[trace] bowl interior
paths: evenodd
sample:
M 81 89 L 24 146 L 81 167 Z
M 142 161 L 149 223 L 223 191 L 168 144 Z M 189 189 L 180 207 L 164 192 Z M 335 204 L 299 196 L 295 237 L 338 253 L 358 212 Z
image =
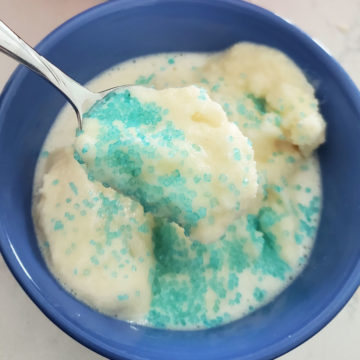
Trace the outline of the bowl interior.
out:
M 328 124 L 326 144 L 319 151 L 323 185 L 323 211 L 315 247 L 306 270 L 282 293 L 271 303 L 245 318 L 221 327 L 197 332 L 157 330 L 130 324 L 110 318 L 90 309 L 65 292 L 48 271 L 37 246 L 30 212 L 33 176 L 37 157 L 49 129 L 59 111 L 65 102 L 64 98 L 46 82 L 26 69 L 18 69 L 0 99 L 0 242 L 2 253 L 13 273 L 30 296 L 51 319 L 76 339 L 106 356 L 134 359 L 173 359 L 258 359 L 265 356 L 272 358 L 304 341 L 328 322 L 346 302 L 359 283 L 360 263 L 360 243 L 358 239 L 360 211 L 360 163 L 356 157 L 360 150 L 360 95 L 344 71 L 312 40 L 286 22 L 265 11 L 238 1 L 187 0 L 179 1 L 151 1 L 135 0 L 106 3 L 75 18 L 56 30 L 41 43 L 38 50 L 51 61 L 83 84 L 112 65 L 132 57 L 153 53 L 173 51 L 213 51 L 223 49 L 238 41 L 251 41 L 276 47 L 290 56 L 305 72 L 312 83 L 316 85 L 316 91 L 321 103 L 321 111 Z

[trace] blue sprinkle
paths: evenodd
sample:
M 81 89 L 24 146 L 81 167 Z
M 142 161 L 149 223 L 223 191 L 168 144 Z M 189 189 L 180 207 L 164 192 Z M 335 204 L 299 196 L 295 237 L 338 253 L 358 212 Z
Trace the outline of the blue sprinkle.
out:
M 139 232 L 147 234 L 145 233 L 149 233 L 149 229 L 150 230 L 148 225 L 145 223 L 142 224 L 142 225 L 138 227 Z
M 234 151 L 233 155 L 235 160 L 238 161 L 242 160 L 241 159 L 241 154 L 239 149 L 237 148 L 235 148 Z
M 230 109 L 230 105 L 228 103 L 224 103 L 223 107 L 227 115 L 230 116 L 232 115 L 232 113 Z
M 84 154 L 88 152 L 89 146 L 88 144 L 85 144 L 82 149 L 82 153 Z
M 64 227 L 63 223 L 59 220 L 57 221 L 56 221 L 54 225 L 54 229 L 55 231 L 63 229 Z
M 217 92 L 219 90 L 220 84 L 215 84 L 211 89 L 212 92 Z
M 149 84 L 152 79 L 154 78 L 155 74 L 152 74 L 147 77 L 145 76 L 140 76 L 137 80 L 136 78 L 135 84 L 138 85 L 144 85 Z
M 289 163 L 295 163 L 296 160 L 295 159 L 293 156 L 289 156 L 286 158 L 286 162 Z
M 204 218 L 206 217 L 207 209 L 203 207 L 200 207 L 198 211 L 198 214 L 200 218 Z
M 99 261 L 96 256 L 92 256 L 90 259 L 93 264 L 95 265 L 99 265 Z
M 69 185 L 71 189 L 75 195 L 78 195 L 78 190 L 76 186 L 73 182 L 70 182 Z
M 257 287 L 256 287 L 253 294 L 254 298 L 259 302 L 260 302 L 264 299 L 266 295 L 266 291 L 261 289 Z
M 206 90 L 204 88 L 200 88 L 200 93 L 198 97 L 198 99 L 202 100 L 206 100 L 207 99 L 206 94 Z
M 303 235 L 296 233 L 295 234 L 295 240 L 297 244 L 301 244 L 303 240 Z
M 83 135 L 83 130 L 82 130 L 78 128 L 76 130 L 76 135 L 75 133 L 76 137 L 79 137 L 82 133 Z
M 49 152 L 47 151 L 42 151 L 40 155 L 41 158 L 47 158 L 49 156 Z
M 74 215 L 69 213 L 70 212 L 65 212 L 65 215 L 64 216 L 70 221 L 74 220 L 75 216 Z

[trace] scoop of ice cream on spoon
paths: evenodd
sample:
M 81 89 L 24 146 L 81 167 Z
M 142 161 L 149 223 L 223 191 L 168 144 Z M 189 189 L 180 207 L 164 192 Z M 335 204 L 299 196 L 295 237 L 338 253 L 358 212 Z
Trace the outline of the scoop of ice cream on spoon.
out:
M 225 231 L 227 226 L 237 217 L 246 211 L 255 197 L 257 189 L 257 174 L 251 145 L 235 124 L 229 122 L 224 111 L 219 104 L 211 100 L 204 89 L 192 86 L 181 88 L 171 88 L 160 90 L 142 87 L 133 87 L 116 89 L 99 101 L 84 115 L 83 130 L 78 133 L 75 143 L 76 157 L 80 163 L 85 163 L 90 179 L 95 179 L 136 200 L 142 204 L 146 212 L 150 212 L 155 216 L 177 223 L 185 229 L 185 234 L 199 241 L 207 242 L 217 240 Z

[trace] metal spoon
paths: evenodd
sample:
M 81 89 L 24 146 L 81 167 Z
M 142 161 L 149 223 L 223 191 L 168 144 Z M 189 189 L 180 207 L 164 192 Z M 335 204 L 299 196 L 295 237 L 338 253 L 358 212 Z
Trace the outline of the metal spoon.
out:
M 29 68 L 43 77 L 57 88 L 68 100 L 72 105 L 77 115 L 79 129 L 82 129 L 82 116 L 94 103 L 102 98 L 110 91 L 114 90 L 115 88 L 96 93 L 92 92 L 68 76 L 40 55 L 17 35 L 6 25 L 0 20 L 0 51 L 8 55 Z

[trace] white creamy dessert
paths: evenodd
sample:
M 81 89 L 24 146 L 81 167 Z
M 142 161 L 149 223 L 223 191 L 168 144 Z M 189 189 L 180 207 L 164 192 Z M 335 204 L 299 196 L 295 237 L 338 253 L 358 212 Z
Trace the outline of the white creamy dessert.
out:
M 75 138 L 76 119 L 69 105 L 61 112 L 49 134 L 38 162 L 34 187 L 33 215 L 40 246 L 49 267 L 59 281 L 79 299 L 106 314 L 156 327 L 190 329 L 215 326 L 240 318 L 274 298 L 297 276 L 307 262 L 315 238 L 321 207 L 321 190 L 318 163 L 313 151 L 325 140 L 325 124 L 319 112 L 314 90 L 298 67 L 282 53 L 274 49 L 248 43 L 240 43 L 223 52 L 211 54 L 159 54 L 131 60 L 112 68 L 89 83 L 90 89 L 97 91 L 124 84 L 135 84 L 158 89 L 189 87 L 194 94 L 205 94 L 205 102 L 212 106 L 212 100 L 220 104 L 205 112 L 207 121 L 195 124 L 191 117 L 198 106 L 182 107 L 188 90 L 173 89 L 179 101 L 163 103 L 148 91 L 142 101 L 154 102 L 163 109 L 170 110 L 161 113 L 161 120 L 184 132 L 188 140 L 187 156 L 181 159 L 179 150 L 163 169 L 149 163 L 145 175 L 147 180 L 154 174 L 158 176 L 174 165 L 188 185 L 191 177 L 192 190 L 202 192 L 201 201 L 209 197 L 208 210 L 198 227 L 194 226 L 190 234 L 164 214 L 158 215 L 140 204 L 132 194 L 132 198 L 107 186 L 112 184 L 101 184 L 90 170 L 73 158 Z M 89 161 L 96 142 L 81 135 L 77 137 L 77 159 Z M 251 176 L 242 168 L 238 169 L 234 153 L 234 146 L 240 150 L 241 160 L 247 159 Z M 238 196 L 244 196 L 241 210 L 231 212 Z M 195 182 L 191 172 L 200 170 L 208 175 Z M 241 191 L 224 202 L 228 189 Z M 210 124 L 221 123 L 219 135 Z M 162 153 L 163 148 L 154 142 L 154 151 Z M 211 205 L 223 204 L 217 213 Z M 209 177 L 219 181 L 219 186 L 208 181 Z M 194 151 L 199 147 L 202 158 Z M 254 155 L 256 167 L 251 169 Z M 241 192 L 248 187 L 250 192 Z M 176 144 L 171 137 L 171 145 Z

